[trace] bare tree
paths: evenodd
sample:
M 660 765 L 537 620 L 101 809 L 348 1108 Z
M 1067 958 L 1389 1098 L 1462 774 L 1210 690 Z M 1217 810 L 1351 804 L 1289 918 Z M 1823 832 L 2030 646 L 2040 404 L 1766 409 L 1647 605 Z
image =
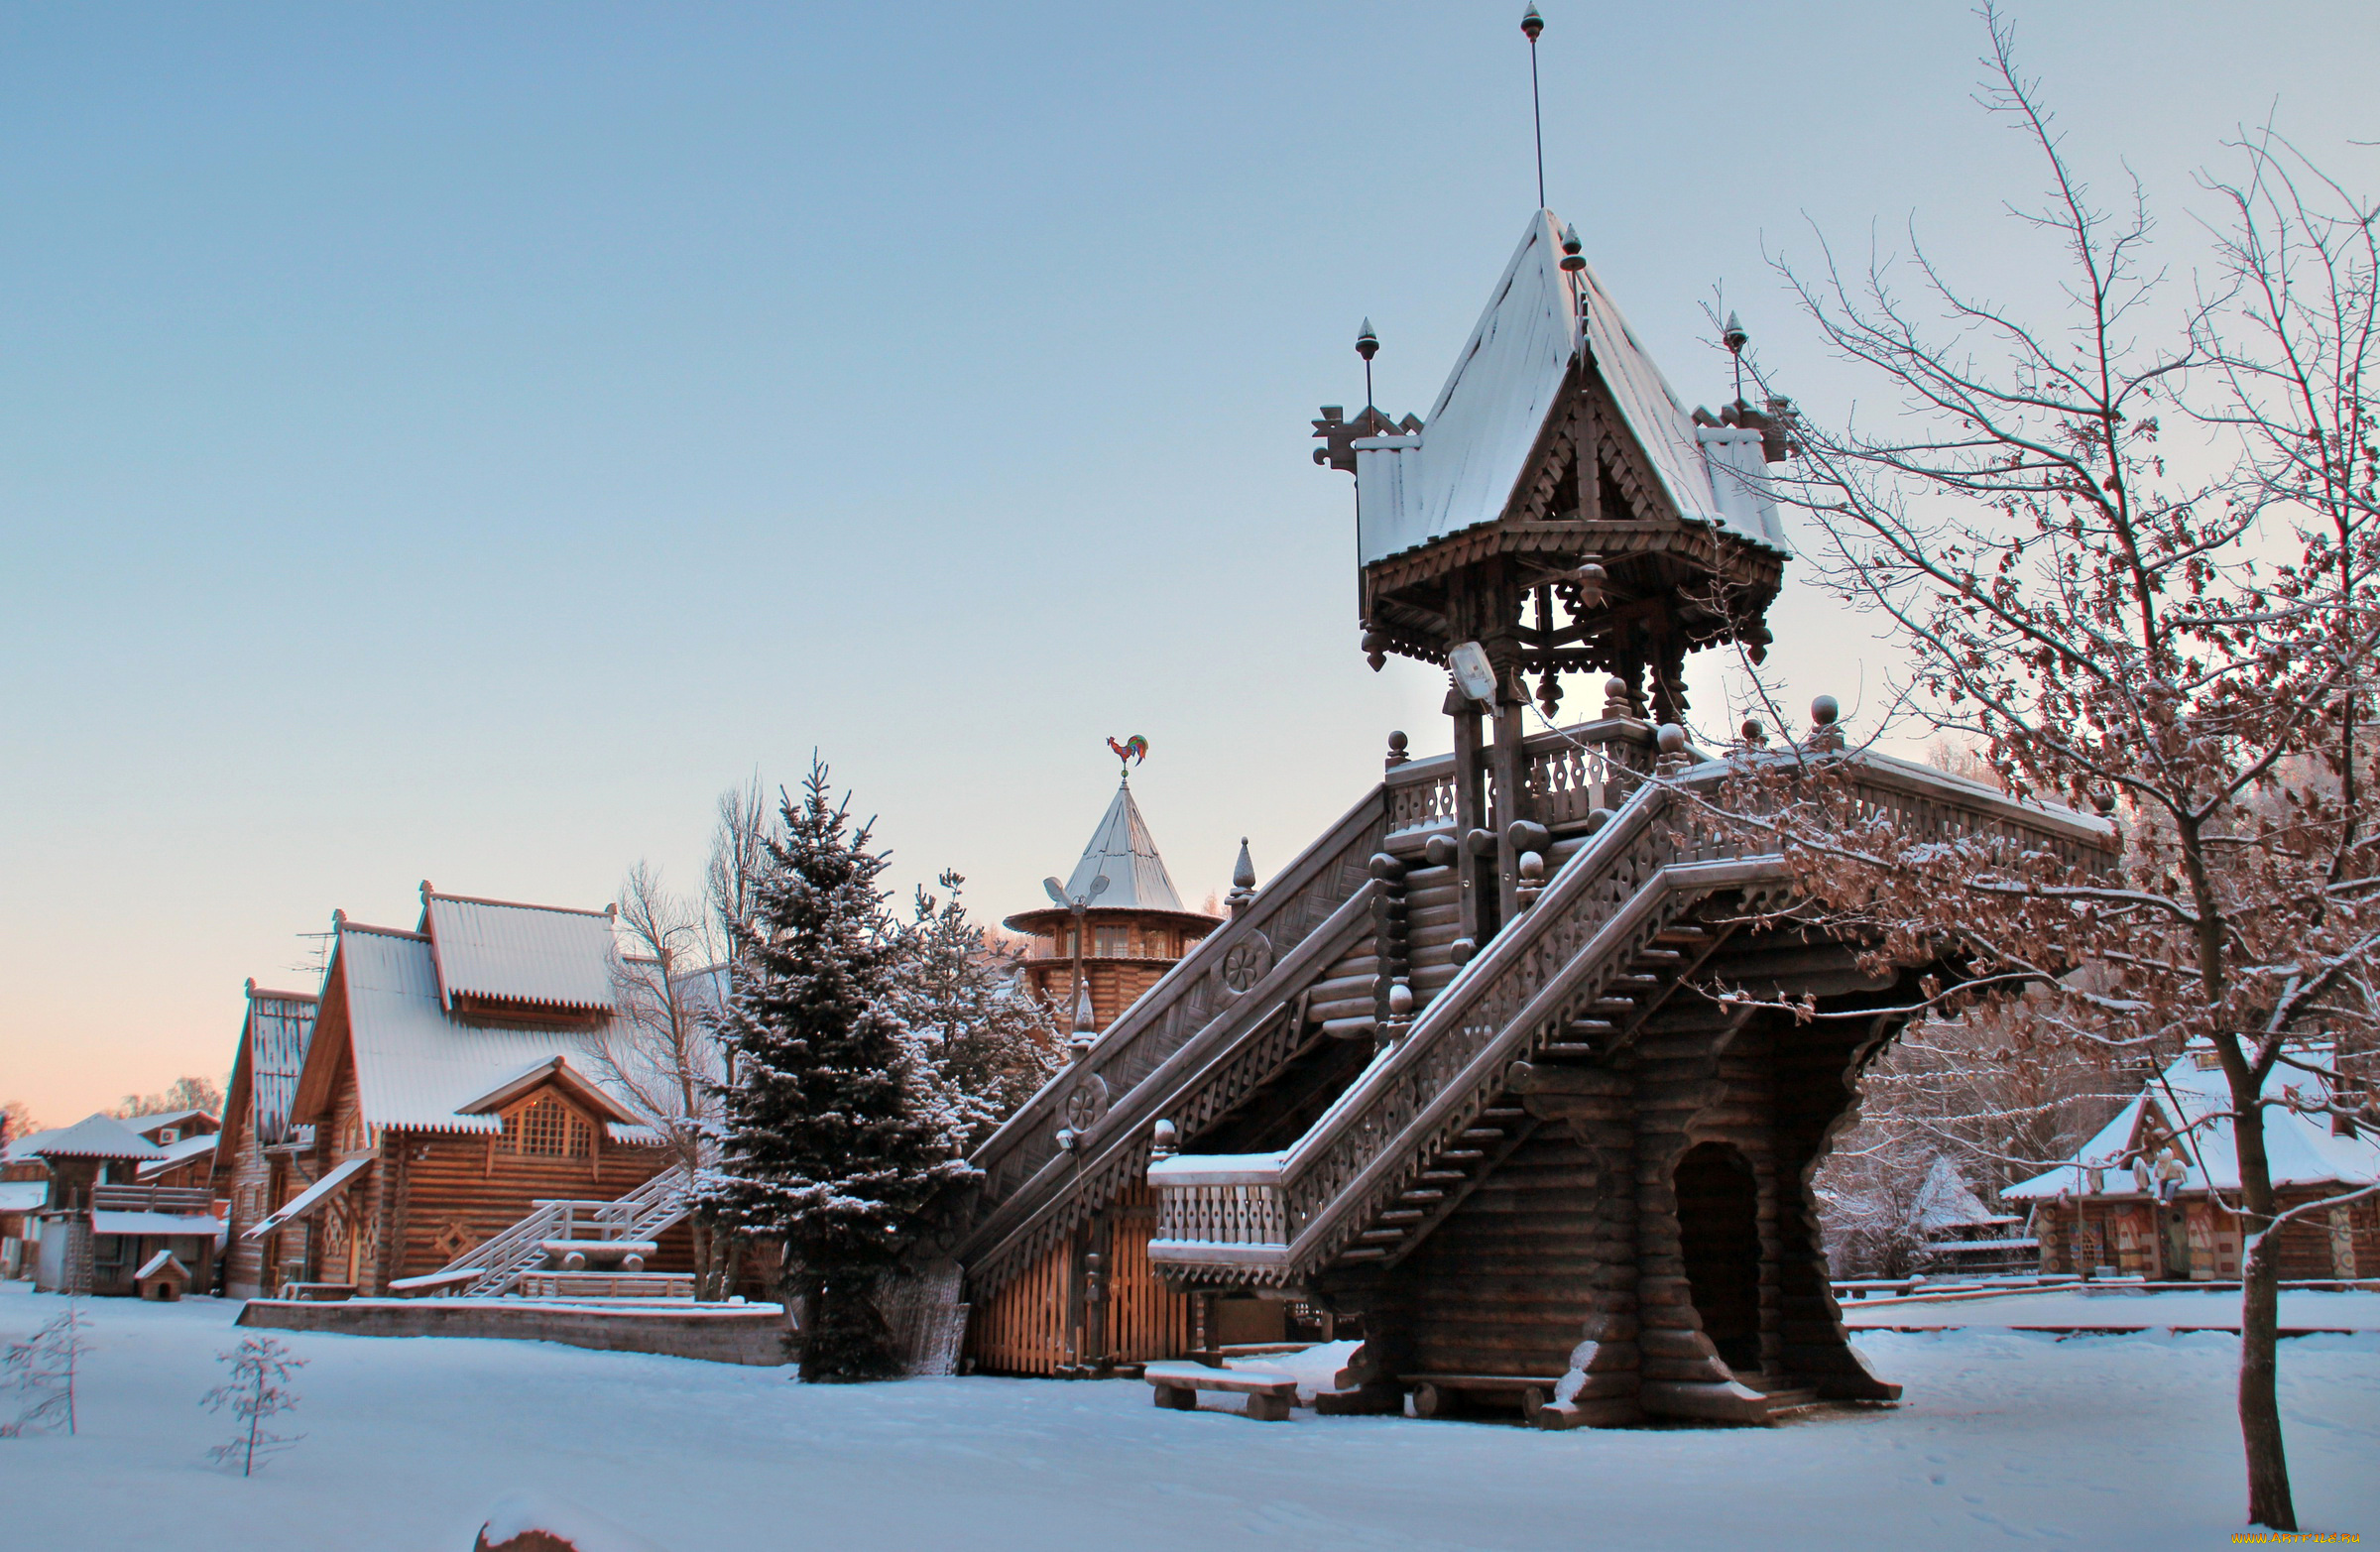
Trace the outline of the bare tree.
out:
M 610 1029 L 588 1041 L 588 1057 L 597 1070 L 662 1137 L 674 1164 L 690 1182 L 715 1151 L 725 1066 L 714 1023 L 726 994 L 718 941 L 705 905 L 669 893 L 658 874 L 640 861 L 622 883 L 615 927 L 623 943 L 612 972 L 618 1016 Z M 697 1207 L 690 1215 L 698 1298 L 722 1298 L 729 1280 L 726 1252 L 709 1215 Z
M 223 1089 L 212 1080 L 198 1076 L 184 1076 L 178 1079 L 160 1094 L 124 1096 L 114 1113 L 120 1120 L 191 1110 L 199 1111 L 220 1118 L 224 1103 Z
M 757 891 L 770 865 L 769 842 L 774 833 L 774 810 L 757 773 L 718 796 L 711 851 L 706 871 L 705 895 L 715 932 L 720 943 L 733 942 L 735 924 L 750 923 L 757 908 Z
M 2281 1209 L 2272 1184 L 2263 1118 L 2278 1106 L 2373 1122 L 2369 1100 L 2316 1076 L 2310 1037 L 2372 1044 L 2380 881 L 2369 819 L 2369 691 L 2379 640 L 2372 385 L 2374 211 L 2268 136 L 2247 143 L 2239 180 L 2208 179 L 2220 205 L 2218 273 L 2190 307 L 2166 295 L 2138 187 L 2120 217 L 2093 203 L 1997 15 L 1990 12 L 1985 108 L 2031 142 L 2049 177 L 2046 203 L 2016 216 L 2059 251 L 2064 309 L 2042 324 L 1964 292 L 1916 247 L 1914 298 L 1886 258 L 1846 276 L 1829 252 L 1816 271 L 1779 267 L 1831 346 L 1897 395 L 1891 420 L 1799 427 L 1804 459 L 1771 483 L 1818 520 L 1818 569 L 1839 597 L 1887 621 L 1913 665 L 1896 709 L 1983 749 L 2000 785 L 2020 797 L 2069 797 L 2115 819 L 2123 851 L 2112 871 L 1980 835 L 1910 834 L 1859 806 L 1833 775 L 1855 762 L 1825 729 L 1801 751 L 1741 760 L 1722 816 L 1776 843 L 1817 912 L 1883 962 L 1950 958 L 1966 966 L 1963 983 L 1929 988 L 1921 1014 L 1972 1005 L 2010 1040 L 2145 1060 L 2202 1040 L 2225 1075 L 2245 1245 L 2239 1410 L 2253 1523 L 2296 1528 L 2276 1391 L 2277 1233 L 2351 1196 Z M 2173 316 L 2165 348 L 2142 344 Z

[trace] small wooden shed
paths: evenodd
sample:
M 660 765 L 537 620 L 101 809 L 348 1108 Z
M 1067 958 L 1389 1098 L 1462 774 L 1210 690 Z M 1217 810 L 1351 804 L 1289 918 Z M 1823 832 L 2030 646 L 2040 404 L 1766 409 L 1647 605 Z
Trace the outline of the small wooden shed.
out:
M 170 1250 L 160 1250 L 137 1270 L 135 1280 L 139 1297 L 145 1300 L 169 1302 L 179 1300 L 187 1290 L 191 1279 L 191 1271 Z

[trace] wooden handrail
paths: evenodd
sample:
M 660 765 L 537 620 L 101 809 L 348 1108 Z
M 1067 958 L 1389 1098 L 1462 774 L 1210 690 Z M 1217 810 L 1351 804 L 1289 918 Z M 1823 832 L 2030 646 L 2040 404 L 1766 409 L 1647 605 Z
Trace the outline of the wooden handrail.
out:
M 1693 807 L 1681 791 L 1722 782 L 1731 767 L 1710 761 L 1672 780 L 1649 782 L 1630 796 L 1611 820 L 1560 870 L 1534 907 L 1489 943 L 1430 1005 L 1390 1055 L 1360 1078 L 1275 1164 L 1236 1160 L 1233 1184 L 1151 1177 L 1161 1199 L 1152 1258 L 1187 1270 L 1206 1264 L 1268 1281 L 1291 1280 L 1329 1256 L 1453 1134 L 1470 1126 L 1499 1088 L 1506 1065 L 1559 1033 L 1582 1002 L 1595 996 L 1684 897 L 1785 878 L 1780 856 L 1751 849 L 1741 832 Z M 1924 833 L 1999 834 L 2020 846 L 2049 845 L 2070 861 L 2112 856 L 2113 827 L 2078 814 L 2020 803 L 1941 773 L 1885 757 L 1853 757 L 1854 795 L 1859 804 L 1895 813 Z M 1228 1212 L 1232 1239 L 1203 1241 L 1183 1231 L 1215 1225 Z M 1167 1167 L 1181 1176 L 1188 1156 Z

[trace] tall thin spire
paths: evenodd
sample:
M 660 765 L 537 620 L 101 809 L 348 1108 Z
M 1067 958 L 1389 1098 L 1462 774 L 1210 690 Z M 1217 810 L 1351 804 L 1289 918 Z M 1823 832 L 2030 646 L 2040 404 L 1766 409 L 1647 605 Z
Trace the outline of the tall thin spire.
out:
M 1528 6 L 1520 26 L 1528 41 L 1531 71 L 1533 124 L 1535 137 L 1537 182 L 1537 205 L 1540 210 L 1547 207 L 1545 183 L 1541 102 L 1537 60 L 1537 41 L 1545 26 L 1543 19 L 1533 3 Z

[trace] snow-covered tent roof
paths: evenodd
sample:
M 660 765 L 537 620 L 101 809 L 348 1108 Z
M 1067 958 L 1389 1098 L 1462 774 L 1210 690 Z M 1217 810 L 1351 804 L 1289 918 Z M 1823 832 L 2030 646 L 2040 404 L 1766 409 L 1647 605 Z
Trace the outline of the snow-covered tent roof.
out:
M 2227 1079 L 2213 1063 L 2212 1047 L 2198 1042 L 2174 1061 L 2067 1162 L 2001 1191 L 2004 1199 L 2035 1200 L 2067 1195 L 2133 1194 L 2139 1189 L 2130 1167 L 2145 1153 L 2170 1155 L 2175 1134 L 2181 1132 L 2178 1192 L 2239 1189 Z M 2274 1185 L 2366 1184 L 2380 1179 L 2380 1141 L 2368 1135 L 2335 1135 L 2328 1118 L 2271 1105 L 2264 1109 L 2264 1134 Z M 2313 1104 L 2326 1099 L 2331 1051 L 2320 1046 L 2290 1051 L 2293 1060 L 2321 1070 L 2317 1074 L 2280 1064 L 2267 1076 L 2262 1093 L 2277 1101 L 2294 1092 Z M 2095 1192 L 2088 1175 L 2093 1169 L 2107 1172 Z
M 1091 901 L 1096 908 L 1182 911 L 1183 907 L 1126 780 L 1121 785 L 1067 883 L 1065 892 L 1073 899 L 1087 897 L 1094 880 L 1103 877 L 1109 882 Z
M 209 1156 L 215 1152 L 219 1139 L 219 1134 L 209 1133 L 191 1136 L 185 1136 L 173 1143 L 160 1145 L 167 1157 L 141 1164 L 138 1173 L 144 1179 L 161 1173 L 193 1158 Z
M 421 890 L 424 908 L 420 929 L 432 945 L 443 1003 L 450 1008 L 457 997 L 474 997 L 590 1012 L 609 1012 L 614 1006 L 613 960 L 617 949 L 611 912 L 549 907 L 440 895 L 424 881 Z
M 449 1012 L 440 992 L 437 958 L 427 935 L 342 922 L 338 941 L 337 960 L 363 1120 L 372 1127 L 481 1134 L 501 1131 L 501 1118 L 493 1113 L 469 1113 L 469 1108 L 496 1090 L 558 1058 L 572 1065 L 576 1079 L 610 1089 L 600 1078 L 590 1078 L 590 1046 L 610 1036 L 609 1025 L 545 1028 L 479 1022 Z M 650 1129 L 614 1122 L 607 1123 L 615 1141 L 655 1141 Z
M 1912 1213 L 1917 1228 L 1929 1234 L 1994 1222 L 1994 1216 L 1966 1182 L 1961 1169 L 1948 1155 L 1937 1154 L 1917 1194 Z
M 46 1159 L 68 1157 L 148 1161 L 163 1160 L 168 1156 L 163 1148 L 134 1133 L 122 1121 L 102 1114 L 95 1114 L 69 1128 L 43 1134 L 28 1139 L 28 1151 Z
M 1367 565 L 1503 516 L 1582 347 L 1682 519 L 1722 526 L 1780 551 L 1787 545 L 1773 504 L 1758 493 L 1763 464 L 1758 431 L 1749 428 L 1697 426 L 1590 268 L 1580 271 L 1576 288 L 1563 270 L 1558 221 L 1550 211 L 1536 211 L 1420 433 L 1357 439 L 1361 562 Z

